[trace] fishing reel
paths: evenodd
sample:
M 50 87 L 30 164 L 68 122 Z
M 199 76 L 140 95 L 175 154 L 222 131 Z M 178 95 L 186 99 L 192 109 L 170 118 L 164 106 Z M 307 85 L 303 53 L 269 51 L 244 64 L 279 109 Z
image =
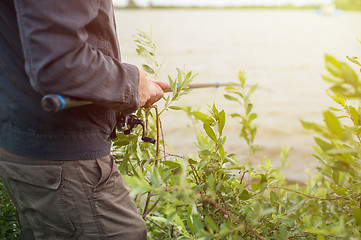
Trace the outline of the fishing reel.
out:
M 142 129 L 142 141 L 149 143 L 155 144 L 156 140 L 152 138 L 148 137 L 145 136 L 145 126 L 144 122 L 135 115 L 131 114 L 132 115 L 123 116 L 125 115 L 120 115 L 120 116 L 117 123 L 117 128 L 118 130 L 123 132 L 126 135 L 130 135 L 132 132 L 134 127 L 138 126 L 136 125 L 141 125 Z

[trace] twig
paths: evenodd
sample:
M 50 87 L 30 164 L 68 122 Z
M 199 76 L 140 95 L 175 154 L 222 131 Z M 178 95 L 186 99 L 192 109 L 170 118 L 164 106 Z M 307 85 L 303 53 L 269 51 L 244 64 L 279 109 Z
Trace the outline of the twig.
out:
M 344 199 L 348 199 L 349 197 L 350 196 L 344 197 L 327 198 L 321 198 L 309 195 L 295 190 L 284 187 L 274 186 L 269 186 L 269 188 L 281 189 L 293 192 L 307 197 L 319 200 L 330 201 L 332 201 Z M 361 195 L 361 194 L 359 194 L 354 198 L 360 197 Z
M 160 200 L 160 198 L 158 198 L 158 199 L 146 213 L 144 213 L 142 217 L 143 217 L 143 219 L 153 210 Z
M 220 193 L 219 191 L 220 196 L 225 207 L 226 207 L 226 204 L 221 191 Z M 231 219 L 229 215 L 229 220 L 231 220 Z
M 160 225 L 155 222 L 150 218 L 145 218 L 151 222 L 164 232 L 167 233 L 168 233 L 168 231 L 160 226 Z M 145 219 L 144 217 L 143 219 Z
M 158 109 L 157 105 L 153 105 L 154 110 L 155 108 L 156 114 L 156 130 L 157 134 L 156 139 L 157 137 L 156 141 L 157 141 L 156 145 L 157 143 L 156 150 L 156 155 L 158 158 L 159 154 L 159 150 L 160 152 L 159 147 L 159 118 Z
M 296 238 L 296 239 L 309 237 L 309 235 L 301 235 L 297 236 L 289 237 L 290 239 L 293 238 L 291 239 L 295 238 Z M 315 237 L 314 239 L 316 239 Z
M 159 118 L 158 109 L 157 105 L 151 105 L 146 113 L 146 122 L 148 126 L 148 118 L 150 111 L 150 109 L 154 108 L 156 113 L 156 118 L 155 122 L 156 128 L 156 155 L 158 158 L 159 154 Z
M 150 192 L 148 192 L 147 197 L 146 203 L 144 209 L 143 214 L 143 218 L 146 216 L 144 214 L 147 212 L 150 199 Z
M 246 173 L 246 171 L 244 171 L 241 178 L 240 183 L 241 185 L 243 182 L 243 180 Z
M 196 184 L 199 185 L 200 184 L 195 171 L 194 166 L 191 165 L 192 169 L 193 169 L 192 172 L 195 179 Z
M 258 222 L 259 223 L 261 223 L 266 216 L 265 214 Z M 274 200 L 274 202 L 271 207 L 273 208 L 275 204 L 278 200 L 279 198 L 278 196 L 275 202 Z M 255 229 L 256 230 L 265 225 L 267 223 L 264 223 L 262 224 Z M 241 237 L 243 238 L 250 232 L 248 231 Z
M 180 158 L 184 158 L 184 156 L 178 155 L 176 154 L 166 153 L 166 156 L 171 156 Z
M 3 218 L 0 218 L 1 221 L 8 221 L 9 222 L 14 221 L 19 222 L 19 219 Z
M 159 122 L 160 130 L 162 135 L 163 143 L 163 149 L 164 161 L 168 160 L 167 159 L 166 148 L 165 141 L 164 132 L 162 126 L 162 124 L 160 119 L 159 117 Z
M 259 239 L 263 240 L 264 238 L 255 231 L 254 230 L 250 228 L 248 230 L 247 224 L 241 221 L 235 216 L 230 212 L 222 206 L 213 200 L 201 194 L 200 193 L 201 198 L 206 201 L 212 204 L 217 207 L 220 211 L 232 218 L 239 224 L 243 226 L 246 229 L 251 232 Z

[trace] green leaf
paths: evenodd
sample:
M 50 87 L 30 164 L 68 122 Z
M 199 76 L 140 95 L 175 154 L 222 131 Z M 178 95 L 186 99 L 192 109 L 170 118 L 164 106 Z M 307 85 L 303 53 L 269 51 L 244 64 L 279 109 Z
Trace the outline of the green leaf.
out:
M 248 190 L 244 189 L 240 195 L 241 196 L 239 196 L 241 200 L 247 200 L 251 198 L 252 196 L 251 192 L 250 194 Z
M 359 66 L 361 66 L 361 63 L 360 63 L 358 58 L 356 57 L 351 57 L 347 56 L 347 60 L 348 59 L 352 62 L 358 65 Z
M 275 203 L 278 199 L 278 197 L 276 193 L 272 191 L 270 193 L 270 197 L 271 205 L 274 205 Z
M 139 55 L 144 56 L 146 54 L 148 54 L 148 50 L 142 46 L 141 45 L 137 45 L 137 50 L 136 50 Z
M 357 207 L 353 209 L 353 216 L 356 222 L 360 227 L 361 225 L 361 209 L 358 207 Z
M 198 162 L 191 158 L 188 158 L 188 163 L 191 164 L 197 164 Z
M 228 100 L 233 101 L 240 102 L 237 98 L 228 94 L 224 94 L 224 97 Z
M 255 113 L 251 113 L 248 118 L 250 122 L 251 121 L 252 121 L 257 118 L 257 114 Z
M 258 86 L 258 84 L 253 84 L 255 85 L 252 85 L 249 91 L 248 96 L 255 92 L 257 90 Z
M 333 75 L 340 78 L 342 77 L 341 68 L 341 63 L 335 58 L 327 54 L 325 56 L 326 67 L 329 72 Z
M 128 145 L 129 144 L 137 139 L 137 136 L 135 135 L 126 135 L 123 133 L 117 133 L 117 136 L 115 140 L 114 138 L 113 144 L 115 147 L 119 147 Z
M 221 111 L 220 111 L 218 115 L 219 121 L 218 125 L 219 131 L 219 133 L 221 136 L 225 125 L 225 111 L 223 110 Z
M 252 111 L 253 107 L 253 104 L 252 103 L 248 103 L 247 106 L 246 110 L 246 114 L 248 114 Z
M 131 195 L 135 196 L 136 195 L 145 193 L 153 190 L 152 186 L 149 185 L 145 180 L 141 180 L 137 178 L 132 177 L 124 176 L 124 179 L 126 183 L 130 186 L 131 186 Z
M 182 75 L 182 71 L 178 68 L 176 68 L 176 69 L 178 73 L 177 79 L 180 86 L 182 86 L 183 80 Z
M 236 117 L 241 118 L 243 117 L 239 114 L 237 113 L 233 113 L 232 112 L 231 117 L 235 118 Z
M 161 185 L 161 181 L 159 177 L 158 172 L 156 168 L 154 168 L 152 172 L 150 180 L 152 184 L 152 186 L 159 187 Z
M 208 186 L 211 191 L 214 190 L 215 184 L 215 180 L 212 174 L 210 174 L 207 178 L 207 182 Z
M 343 82 L 338 79 L 332 78 L 328 76 L 323 75 L 322 78 L 327 82 L 334 84 L 339 84 Z
M 342 136 L 343 130 L 340 123 L 338 119 L 333 113 L 329 111 L 325 111 L 324 114 L 324 121 L 325 121 L 328 128 L 332 134 L 339 138 Z
M 217 137 L 215 133 L 209 124 L 205 123 L 203 124 L 203 128 L 208 136 L 215 142 L 217 142 Z
M 333 95 L 328 91 L 326 90 L 327 95 L 332 98 L 335 102 L 343 106 L 345 106 L 346 102 L 345 104 L 345 98 L 340 95 L 341 94 L 336 93 Z
M 238 78 L 241 83 L 242 87 L 246 86 L 245 85 L 246 78 L 245 77 L 245 72 L 243 71 L 239 71 L 238 74 Z
M 238 162 L 231 158 L 227 156 L 226 155 L 225 160 L 227 160 L 227 162 L 229 162 L 234 165 L 238 166 L 240 164 Z
M 317 235 L 317 240 L 326 240 L 326 238 L 325 237 L 321 235 Z
M 150 74 L 154 74 L 155 73 L 153 69 L 147 65 L 146 64 L 142 64 L 142 66 L 145 72 L 149 73 Z
M 175 110 L 182 110 L 182 108 L 178 106 L 169 106 L 170 109 Z
M 320 146 L 320 148 L 324 151 L 325 151 L 329 150 L 333 148 L 333 145 L 317 137 L 314 138 L 314 139 L 318 146 Z
M 197 236 L 199 236 L 202 232 L 204 228 L 203 224 L 199 215 L 193 215 L 193 224 L 196 237 Z
M 187 209 L 187 224 L 189 227 L 192 233 L 195 234 L 193 223 L 192 211 L 192 207 L 190 204 Z
M 162 161 L 163 164 L 168 166 L 171 167 L 179 167 L 180 165 L 180 164 L 175 162 L 169 161 Z
M 342 161 L 337 161 L 333 164 L 332 168 L 339 171 L 343 171 L 346 172 L 350 170 L 350 168 L 349 164 L 346 163 Z
M 219 232 L 219 229 L 216 224 L 213 220 L 209 215 L 206 215 L 205 218 L 205 222 L 209 228 L 210 228 L 216 232 Z
M 280 239 L 284 240 L 282 239 L 287 240 L 288 238 L 288 231 L 286 227 L 287 226 L 281 225 L 280 225 L 279 229 Z
M 342 78 L 344 79 L 345 83 L 347 83 L 355 87 L 358 87 L 360 84 L 358 78 L 358 77 L 354 71 L 349 65 L 345 63 L 341 63 Z
M 151 219 L 157 222 L 166 223 L 167 221 L 168 220 L 162 217 L 154 216 L 150 216 Z
M 209 117 L 208 115 L 198 111 L 191 112 L 191 114 L 197 119 L 203 122 L 203 123 L 208 122 L 209 122 Z
M 347 189 L 343 187 L 340 187 L 336 185 L 330 185 L 330 188 L 337 194 L 341 196 L 343 196 L 347 195 L 346 191 Z
M 354 107 L 350 106 L 349 108 L 349 112 L 351 119 L 356 127 L 357 126 L 359 125 L 359 116 L 357 111 Z

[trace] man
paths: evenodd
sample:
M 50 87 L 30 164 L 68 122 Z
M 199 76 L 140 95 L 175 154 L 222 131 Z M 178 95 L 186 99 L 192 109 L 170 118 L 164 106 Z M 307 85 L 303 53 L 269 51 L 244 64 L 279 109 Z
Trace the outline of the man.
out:
M 0 175 L 18 211 L 22 231 L 21 238 L 26 240 L 37 239 L 146 239 L 146 227 L 125 187 L 121 176 L 110 154 L 111 138 L 114 134 L 117 115 L 131 113 L 140 107 L 149 106 L 161 98 L 168 84 L 149 80 L 141 69 L 135 66 L 121 62 L 114 21 L 113 9 L 111 0 L 48 0 L 44 1 L 28 0 L 1 0 L 0 6 Z M 94 104 L 64 110 L 54 114 L 43 111 L 40 105 L 42 95 L 54 93 L 94 102 Z

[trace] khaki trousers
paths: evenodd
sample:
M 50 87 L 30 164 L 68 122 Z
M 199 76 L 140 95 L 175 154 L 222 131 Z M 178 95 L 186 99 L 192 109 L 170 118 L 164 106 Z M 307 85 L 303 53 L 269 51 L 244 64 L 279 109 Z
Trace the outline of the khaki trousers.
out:
M 89 160 L 63 161 L 54 161 L 24 158 L 2 151 L 0 153 L 0 175 L 14 204 L 18 210 L 21 228 L 21 239 L 28 240 L 47 240 L 52 239 L 67 240 L 73 239 L 90 240 L 95 239 L 140 240 L 147 239 L 146 226 L 127 190 L 122 177 L 117 168 L 111 156 Z

